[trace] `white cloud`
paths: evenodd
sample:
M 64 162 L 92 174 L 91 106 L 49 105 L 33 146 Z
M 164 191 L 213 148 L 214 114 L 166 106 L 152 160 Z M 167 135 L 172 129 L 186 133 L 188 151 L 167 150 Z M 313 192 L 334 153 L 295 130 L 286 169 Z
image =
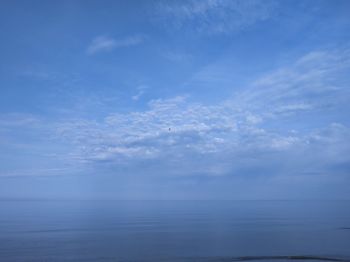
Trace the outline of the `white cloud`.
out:
M 100 36 L 93 39 L 87 49 L 87 52 L 90 56 L 99 52 L 107 52 L 117 48 L 133 46 L 141 44 L 144 40 L 144 37 L 140 35 L 132 35 L 134 36 L 129 36 L 124 38 L 116 39 L 105 36 Z
M 186 0 L 188 1 L 162 2 L 158 5 L 158 12 L 160 17 L 177 28 L 192 28 L 198 32 L 206 34 L 213 34 L 228 33 L 242 30 L 246 27 L 269 18 L 276 5 L 273 1 L 247 0 L 238 0 L 234 1 L 228 0 L 205 0 L 201 1 L 193 0 Z
M 176 98 L 164 100 L 160 99 L 149 102 L 149 110 L 142 112 L 133 112 L 126 114 L 113 114 L 105 118 L 103 123 L 88 122 L 84 121 L 80 122 L 74 121 L 62 124 L 59 128 L 59 134 L 73 140 L 73 142 L 79 145 L 84 145 L 84 152 L 88 158 L 114 158 L 118 161 L 118 157 L 156 157 L 173 148 L 191 149 L 199 152 L 216 151 L 216 144 L 221 145 L 220 133 L 236 129 L 236 124 L 233 116 L 222 107 L 206 107 L 199 104 L 194 104 L 188 103 L 184 97 L 176 97 Z
M 45 168 L 25 169 L 18 169 L 11 171 L 0 171 L 0 176 L 3 177 L 10 177 L 29 176 L 53 176 L 67 174 L 67 170 L 69 173 L 73 173 L 74 168 L 70 167 L 66 167 L 64 168 Z
M 350 52 L 346 49 L 341 50 L 319 51 L 310 53 L 303 56 L 294 63 L 266 74 L 254 81 L 252 85 L 238 94 L 233 100 L 234 103 L 239 103 L 241 107 L 248 108 L 253 111 L 263 112 L 264 116 L 275 116 L 281 114 L 289 114 L 301 111 L 309 111 L 318 108 L 336 106 L 346 101 L 345 97 L 349 97 L 350 95 L 344 83 L 344 78 L 350 70 Z
M 349 128 L 341 125 L 332 125 L 323 129 L 315 127 L 308 133 L 301 133 L 294 130 L 280 131 L 264 127 L 276 124 L 284 118 L 293 115 L 302 116 L 303 112 L 312 111 L 328 103 L 333 103 L 337 106 L 338 98 L 348 95 L 338 83 L 338 75 L 349 69 L 349 57 L 344 56 L 347 52 L 326 51 L 308 54 L 289 66 L 271 72 L 254 81 L 254 83 L 232 98 L 215 105 L 207 105 L 190 101 L 189 97 L 179 96 L 168 99 L 158 99 L 150 101 L 146 110 L 110 114 L 101 121 L 74 120 L 61 122 L 57 128 L 58 136 L 72 143 L 75 148 L 74 154 L 81 161 L 89 163 L 105 163 L 123 165 L 128 163 L 132 166 L 141 161 L 156 161 L 161 165 L 167 166 L 171 173 L 199 173 L 213 174 L 238 173 L 243 170 L 260 167 L 269 168 L 281 165 L 275 154 L 280 154 L 282 159 L 288 159 L 288 167 L 299 172 L 308 169 L 316 170 L 321 166 L 335 164 L 341 158 L 346 162 L 348 158 L 340 157 L 340 153 L 349 152 L 349 145 L 343 141 L 350 138 Z M 139 99 L 144 89 L 139 87 L 139 92 L 133 99 Z M 338 140 L 344 142 L 343 146 L 335 146 Z M 344 130 L 340 132 L 323 131 L 321 130 Z M 300 158 L 303 154 L 310 154 L 310 157 Z M 320 154 L 312 154 L 315 149 Z M 317 159 L 317 165 L 311 164 Z M 326 160 L 331 153 L 331 159 Z
M 7 114 L 0 114 L 0 128 L 3 127 L 29 127 L 39 123 L 40 119 L 35 116 L 30 114 L 14 113 L 11 113 Z
M 285 134 L 269 130 L 256 126 L 256 121 L 251 121 L 251 115 L 223 106 L 206 106 L 190 103 L 180 96 L 174 99 L 153 101 L 148 111 L 112 115 L 108 117 L 101 123 L 80 123 L 75 121 L 65 125 L 67 129 L 59 134 L 74 142 L 77 147 L 79 157 L 89 163 L 101 162 L 120 165 L 129 164 L 133 166 L 137 163 L 147 160 L 156 160 L 159 166 L 159 170 L 166 170 L 173 174 L 194 174 L 223 175 L 229 173 L 236 173 L 243 169 L 263 166 L 276 165 L 282 159 L 288 159 L 288 166 L 293 164 L 295 169 L 305 170 L 317 158 L 318 167 L 322 163 L 331 164 L 336 162 L 341 153 L 349 153 L 350 146 L 345 144 L 339 152 L 334 142 L 350 139 L 350 130 L 343 125 L 332 125 L 328 128 L 317 130 L 305 135 L 291 132 Z M 296 154 L 310 154 L 309 159 L 294 158 Z M 348 154 L 344 154 L 343 161 L 349 161 Z M 318 151 L 318 155 L 313 154 L 314 149 Z M 333 152 L 333 157 L 329 159 L 330 152 Z M 281 157 L 275 157 L 276 152 Z M 317 149 L 321 146 L 322 150 Z
M 138 101 L 144 94 L 146 89 L 148 89 L 148 87 L 144 85 L 140 85 L 142 86 L 137 87 L 137 92 L 138 90 L 137 94 L 131 97 L 133 99 L 131 100 Z
M 289 65 L 265 74 L 233 97 L 215 104 L 208 104 L 191 101 L 191 97 L 181 96 L 165 99 L 156 99 L 149 101 L 146 109 L 115 113 L 111 112 L 100 119 L 83 118 L 73 119 L 64 119 L 59 122 L 51 123 L 47 120 L 40 120 L 41 133 L 34 130 L 29 134 L 43 136 L 43 140 L 47 139 L 53 128 L 56 135 L 51 142 L 55 144 L 59 138 L 60 155 L 53 158 L 80 170 L 85 167 L 109 167 L 111 172 L 117 167 L 140 168 L 157 166 L 157 170 L 161 170 L 170 174 L 214 175 L 239 174 L 250 172 L 265 172 L 276 173 L 286 168 L 283 172 L 331 172 L 327 168 L 334 166 L 340 166 L 350 162 L 350 130 L 339 118 L 338 124 L 332 124 L 328 121 L 312 124 L 318 117 L 327 112 L 328 108 L 347 105 L 350 95 L 347 88 L 342 85 L 343 79 L 350 67 L 348 52 L 335 51 L 312 52 Z M 29 115 L 13 115 L 0 116 L 0 130 L 5 136 L 21 127 L 36 125 L 36 117 Z M 133 100 L 140 99 L 147 87 L 139 86 Z M 297 122 L 302 123 L 291 126 L 279 123 L 288 121 L 296 115 Z M 307 120 L 303 119 L 305 112 L 316 112 L 315 119 Z M 52 151 L 48 149 L 45 153 L 57 152 L 57 148 L 53 147 Z M 309 125 L 308 129 L 302 130 L 305 124 Z M 43 146 L 35 140 L 36 147 Z M 283 126 L 284 130 L 276 128 Z M 36 152 L 42 152 L 39 147 Z
M 171 51 L 171 52 L 169 51 L 165 53 L 164 52 L 163 57 L 171 61 L 176 62 L 184 62 L 191 61 L 193 59 L 192 55 L 191 55 L 187 53 Z

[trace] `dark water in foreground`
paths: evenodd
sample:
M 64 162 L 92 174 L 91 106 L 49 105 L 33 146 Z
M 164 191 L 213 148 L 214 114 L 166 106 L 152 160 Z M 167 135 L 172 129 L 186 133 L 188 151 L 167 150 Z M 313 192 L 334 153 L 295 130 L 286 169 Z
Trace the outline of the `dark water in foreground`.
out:
M 0 261 L 10 262 L 15 261 L 166 261 L 294 261 L 311 261 L 328 258 L 346 260 L 350 260 L 350 201 L 325 201 L 321 202 L 307 201 L 302 202 L 296 201 L 0 201 Z

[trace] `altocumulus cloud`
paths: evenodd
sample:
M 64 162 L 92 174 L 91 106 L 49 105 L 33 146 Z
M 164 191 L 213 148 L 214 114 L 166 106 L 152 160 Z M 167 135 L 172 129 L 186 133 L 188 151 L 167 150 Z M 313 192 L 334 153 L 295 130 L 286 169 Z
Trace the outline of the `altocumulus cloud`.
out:
M 124 113 L 111 113 L 102 120 L 71 119 L 56 124 L 57 137 L 72 144 L 71 156 L 82 163 L 94 167 L 108 166 L 113 173 L 113 167 L 124 166 L 142 169 L 148 163 L 158 163 L 152 172 L 158 172 L 177 175 L 243 175 L 247 174 L 262 175 L 268 174 L 301 175 L 317 174 L 322 175 L 346 175 L 350 161 L 350 131 L 346 124 L 332 121 L 323 121 L 322 117 L 335 110 L 345 110 L 350 97 L 349 92 L 344 80 L 350 67 L 350 53 L 348 49 L 326 50 L 308 53 L 290 65 L 268 73 L 255 80 L 245 89 L 231 98 L 214 105 L 205 104 L 192 101 L 191 97 L 181 96 L 165 99 L 156 99 L 149 102 L 147 110 Z M 282 121 L 297 122 L 286 130 L 277 128 Z

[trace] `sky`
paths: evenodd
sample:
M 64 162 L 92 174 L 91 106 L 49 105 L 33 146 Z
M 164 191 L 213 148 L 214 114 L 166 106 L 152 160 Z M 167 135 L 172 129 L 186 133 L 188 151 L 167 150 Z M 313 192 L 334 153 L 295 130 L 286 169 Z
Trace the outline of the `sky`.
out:
M 225 199 L 238 200 L 331 199 L 350 199 L 350 1 L 333 0 L 325 1 L 194 0 L 164 1 L 157 0 L 99 1 L 35 1 L 1 0 L 0 8 L 0 199 L 153 199 L 160 200 Z

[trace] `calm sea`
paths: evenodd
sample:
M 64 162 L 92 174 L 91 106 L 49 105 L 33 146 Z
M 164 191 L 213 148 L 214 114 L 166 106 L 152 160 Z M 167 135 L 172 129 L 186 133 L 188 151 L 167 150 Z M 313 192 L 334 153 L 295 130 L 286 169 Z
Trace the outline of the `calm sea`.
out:
M 0 201 L 0 261 L 8 262 L 17 261 L 197 261 L 259 261 L 324 260 L 329 259 L 350 260 L 350 201 L 344 201 Z

